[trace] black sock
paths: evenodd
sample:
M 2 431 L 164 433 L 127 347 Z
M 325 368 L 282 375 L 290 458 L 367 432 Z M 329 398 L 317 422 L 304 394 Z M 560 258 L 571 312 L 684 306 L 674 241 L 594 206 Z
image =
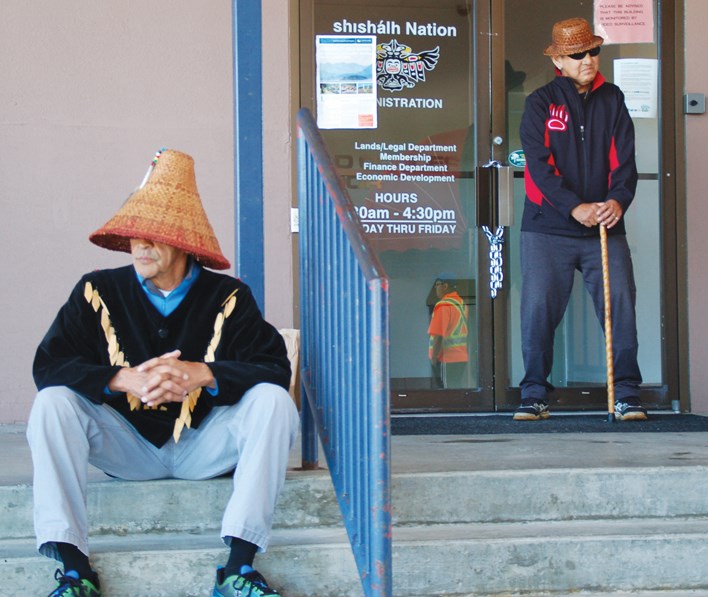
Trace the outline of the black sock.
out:
M 71 544 L 57 542 L 56 546 L 63 564 L 65 573 L 70 570 L 74 570 L 79 574 L 80 578 L 85 578 L 95 583 L 97 576 L 90 566 L 89 558 L 75 546 Z
M 240 574 L 241 567 L 244 565 L 252 566 L 257 550 L 257 546 L 242 539 L 233 537 L 232 536 L 230 546 L 230 554 L 224 570 L 224 578 L 236 574 Z

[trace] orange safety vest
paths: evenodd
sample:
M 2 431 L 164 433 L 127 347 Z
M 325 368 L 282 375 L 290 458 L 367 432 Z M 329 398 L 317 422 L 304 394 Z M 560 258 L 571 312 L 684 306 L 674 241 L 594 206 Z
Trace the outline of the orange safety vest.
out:
M 438 356 L 438 362 L 467 362 L 468 358 L 467 344 L 468 328 L 467 323 L 468 311 L 459 294 L 454 291 L 447 294 L 435 304 L 428 332 L 430 336 L 429 343 L 429 358 L 432 359 L 435 336 L 442 336 L 442 349 Z

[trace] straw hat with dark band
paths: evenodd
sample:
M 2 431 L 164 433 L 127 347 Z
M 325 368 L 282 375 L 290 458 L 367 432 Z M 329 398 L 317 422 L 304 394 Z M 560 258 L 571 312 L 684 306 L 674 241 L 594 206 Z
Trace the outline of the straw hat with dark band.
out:
M 564 56 L 589 50 L 602 45 L 604 41 L 602 37 L 594 35 L 589 23 L 583 18 L 576 17 L 558 22 L 554 24 L 552 32 L 552 44 L 545 49 L 544 55 L 549 56 Z
M 116 214 L 101 228 L 89 236 L 89 240 L 97 245 L 110 250 L 130 252 L 130 239 L 144 239 L 169 245 L 185 251 L 206 267 L 218 270 L 229 269 L 230 263 L 224 256 L 204 210 L 197 190 L 193 158 L 186 154 L 172 150 L 163 150 L 158 152 L 142 184 L 128 199 Z

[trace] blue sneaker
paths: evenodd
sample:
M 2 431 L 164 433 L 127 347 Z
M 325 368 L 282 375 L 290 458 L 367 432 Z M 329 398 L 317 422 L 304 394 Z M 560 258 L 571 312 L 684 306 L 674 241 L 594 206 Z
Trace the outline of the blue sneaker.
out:
M 77 571 L 71 570 L 64 573 L 58 568 L 55 573 L 55 578 L 58 584 L 57 588 L 50 593 L 48 597 L 101 597 L 100 585 L 97 579 L 95 584 L 84 578 L 79 578 Z
M 251 597 L 274 596 L 280 597 L 280 593 L 268 586 L 267 582 L 263 576 L 248 565 L 241 568 L 241 574 L 235 574 L 224 578 L 224 567 L 217 567 L 216 580 L 211 597 Z

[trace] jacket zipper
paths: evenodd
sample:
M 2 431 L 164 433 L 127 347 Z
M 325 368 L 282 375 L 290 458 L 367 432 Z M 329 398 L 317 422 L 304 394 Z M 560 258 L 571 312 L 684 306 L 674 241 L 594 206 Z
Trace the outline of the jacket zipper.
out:
M 590 202 L 594 199 L 588 197 L 587 178 L 589 169 L 587 148 L 585 140 L 586 105 L 590 100 L 590 96 L 588 95 L 587 99 L 583 99 L 580 94 L 576 94 L 579 109 L 578 116 L 583 119 L 579 125 L 579 129 L 582 149 L 583 159 L 582 182 L 583 196 L 582 198 L 584 202 Z

